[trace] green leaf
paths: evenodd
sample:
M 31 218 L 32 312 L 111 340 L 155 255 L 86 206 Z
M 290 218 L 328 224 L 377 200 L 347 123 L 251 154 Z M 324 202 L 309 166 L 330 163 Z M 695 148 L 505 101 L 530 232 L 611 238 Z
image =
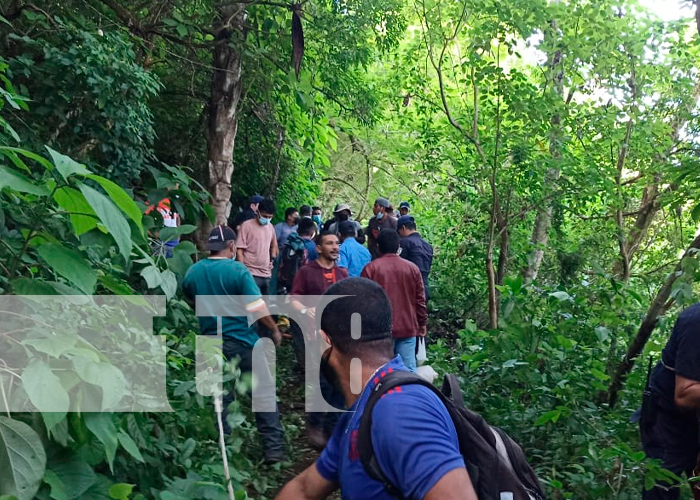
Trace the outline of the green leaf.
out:
M 176 25 L 176 29 L 178 33 L 181 37 L 183 37 L 187 36 L 188 32 L 187 27 L 181 24 Z
M 35 161 L 46 168 L 48 170 L 53 170 L 53 165 L 48 160 L 41 156 L 33 152 L 29 151 L 19 148 L 3 146 L 0 146 L 0 152 L 13 152 Z
M 197 253 L 197 248 L 193 242 L 189 241 L 182 241 L 174 248 L 174 252 L 183 252 L 187 254 L 187 255 L 191 255 Z
M 50 497 L 56 500 L 68 500 L 68 496 L 65 485 L 59 476 L 55 472 L 50 470 L 46 470 L 43 481 L 50 486 L 51 490 Z
M 143 233 L 142 219 L 143 215 L 137 204 L 135 202 L 120 186 L 105 178 L 94 174 L 87 175 L 87 177 L 97 182 L 104 189 L 111 199 L 129 218 L 135 222 L 141 232 Z
M 59 244 L 44 244 L 39 247 L 37 251 L 43 260 L 58 274 L 64 277 L 77 286 L 80 290 L 89 295 L 94 293 L 95 287 L 97 280 L 97 273 L 88 263 L 88 259 L 79 252 Z
M 177 278 L 174 272 L 168 269 L 161 273 L 161 288 L 165 294 L 167 299 L 170 299 L 174 297 L 177 291 Z
M 42 361 L 33 361 L 27 368 L 23 370 L 21 377 L 24 389 L 27 393 L 32 404 L 41 412 L 51 412 L 64 413 L 68 411 L 70 406 L 70 399 L 60 380 L 54 373 L 50 366 L 46 363 Z
M 88 358 L 78 356 L 72 359 L 76 372 L 80 378 L 89 383 L 100 387 L 102 391 L 102 411 L 108 411 L 117 409 L 121 400 L 127 392 L 127 383 L 123 373 L 118 368 L 111 364 L 104 362 L 95 362 Z
M 551 421 L 556 423 L 562 414 L 561 410 L 552 410 L 547 412 L 542 415 L 535 421 L 534 426 L 540 426 L 546 423 Z
M 117 431 L 112 419 L 112 413 L 86 413 L 84 419 L 87 427 L 100 441 L 104 445 L 106 458 L 111 471 L 113 471 L 113 463 L 118 445 L 118 440 Z
M 25 339 L 22 344 L 31 346 L 38 351 L 49 355 L 55 358 L 59 358 L 63 353 L 75 346 L 78 337 L 66 334 L 54 335 L 50 334 L 43 338 Z
M 67 494 L 67 500 L 72 500 L 81 496 L 95 483 L 96 476 L 89 464 L 72 454 L 68 454 L 56 459 L 52 458 L 48 470 L 53 472 L 62 482 L 65 486 Z
M 12 281 L 11 284 L 13 293 L 17 295 L 58 295 L 56 291 L 49 283 L 42 280 L 29 278 L 19 278 Z
M 131 436 L 122 430 L 119 430 L 118 437 L 119 442 L 122 447 L 134 458 L 141 463 L 145 463 L 144 459 L 138 447 L 134 441 Z
M 42 415 L 47 432 L 51 432 L 55 427 L 65 420 L 67 413 L 61 412 L 43 412 Z
M 159 230 L 159 236 L 160 240 L 164 242 L 172 240 L 184 234 L 191 234 L 196 230 L 196 226 L 192 225 L 185 224 L 178 227 L 165 227 Z
M 67 156 L 57 152 L 50 147 L 46 146 L 55 166 L 64 179 L 68 180 L 69 176 L 76 175 L 84 176 L 91 173 L 84 165 L 79 163 Z
M 125 483 L 116 483 L 110 487 L 109 491 L 109 495 L 112 499 L 117 500 L 128 500 L 133 490 L 134 485 Z
M 77 236 L 84 234 L 97 227 L 98 223 L 97 215 L 81 192 L 71 187 L 64 186 L 58 189 L 54 194 L 54 199 L 62 209 L 69 213 L 69 216 Z
M 149 289 L 154 289 L 161 285 L 162 281 L 162 276 L 159 269 L 152 265 L 143 269 L 140 274 L 145 280 Z
M 79 188 L 88 202 L 100 219 L 102 223 L 113 237 L 117 244 L 123 256 L 128 262 L 132 246 L 130 227 L 127 221 L 120 211 L 109 198 L 90 187 L 80 183 Z
M 571 299 L 570 295 L 566 292 L 562 291 L 558 291 L 550 294 L 550 296 L 554 297 L 560 301 L 566 301 Z
M 5 166 L 0 165 L 0 190 L 7 188 L 19 192 L 33 194 L 40 196 L 46 196 L 50 194 L 48 190 L 42 186 L 35 184 L 34 181 L 24 176 Z
M 19 500 L 32 500 L 39 488 L 46 468 L 46 455 L 40 438 L 32 428 L 21 422 L 5 417 L 0 417 L 0 472 L 0 495 L 14 495 Z

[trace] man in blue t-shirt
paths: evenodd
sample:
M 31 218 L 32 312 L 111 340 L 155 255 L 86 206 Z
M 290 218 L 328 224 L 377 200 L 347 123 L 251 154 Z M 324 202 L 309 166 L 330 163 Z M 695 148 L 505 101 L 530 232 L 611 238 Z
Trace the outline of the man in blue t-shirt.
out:
M 208 247 L 211 252 L 209 258 L 199 261 L 189 268 L 183 281 L 183 290 L 186 298 L 190 304 L 194 304 L 197 296 L 227 296 L 235 301 L 237 296 L 241 296 L 245 301 L 245 310 L 264 325 L 271 333 L 272 340 L 279 346 L 282 339 L 276 323 L 272 318 L 257 286 L 249 270 L 241 263 L 233 260 L 236 253 L 236 232 L 226 226 L 217 226 L 211 232 L 208 242 Z M 239 359 L 239 367 L 242 373 L 251 373 L 253 365 L 253 348 L 259 337 L 254 328 L 248 325 L 247 316 L 221 317 L 221 332 L 223 339 L 222 351 L 228 360 Z M 272 412 L 255 412 L 256 423 L 263 443 L 265 462 L 272 463 L 286 461 L 286 454 L 284 448 L 284 433 L 277 410 Z M 216 335 L 219 329 L 217 317 L 198 316 L 201 335 Z M 229 405 L 235 398 L 235 389 L 231 388 L 223 399 L 225 418 Z M 261 387 L 266 384 L 274 387 L 274 380 L 268 372 L 265 380 L 255 380 Z M 230 432 L 224 417 L 224 431 Z M 256 368 L 256 375 L 261 375 L 264 371 Z
M 360 419 L 371 392 L 384 374 L 397 370 L 406 370 L 399 357 L 393 356 L 392 319 L 391 306 L 386 294 L 378 284 L 363 278 L 347 278 L 328 288 L 324 295 L 341 297 L 330 302 L 322 312 L 320 333 L 330 346 L 323 355 L 321 370 L 343 392 L 349 411 L 342 415 L 329 442 L 317 461 L 284 487 L 276 500 L 323 499 L 339 487 L 345 500 L 393 500 L 382 484 L 368 476 L 359 457 L 358 440 Z M 445 407 L 436 395 L 426 387 L 411 384 L 389 392 L 377 403 L 373 411 L 372 442 L 378 464 L 385 475 L 401 492 L 404 498 L 432 500 L 478 500 L 460 453 L 455 427 Z M 361 361 L 361 376 L 357 369 L 357 360 Z M 362 386 L 359 396 L 352 390 Z
M 337 264 L 341 267 L 347 268 L 350 277 L 360 277 L 362 270 L 371 260 L 371 255 L 367 249 L 356 241 L 357 232 L 354 224 L 350 221 L 343 221 L 338 224 L 338 233 L 341 243 L 339 256 Z

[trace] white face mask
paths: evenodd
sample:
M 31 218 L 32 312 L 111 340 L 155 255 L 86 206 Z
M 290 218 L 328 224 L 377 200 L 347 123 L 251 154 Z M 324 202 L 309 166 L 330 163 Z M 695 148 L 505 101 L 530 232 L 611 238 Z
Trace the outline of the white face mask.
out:
M 376 218 L 379 220 L 381 220 L 384 214 L 381 212 L 380 212 L 376 214 Z

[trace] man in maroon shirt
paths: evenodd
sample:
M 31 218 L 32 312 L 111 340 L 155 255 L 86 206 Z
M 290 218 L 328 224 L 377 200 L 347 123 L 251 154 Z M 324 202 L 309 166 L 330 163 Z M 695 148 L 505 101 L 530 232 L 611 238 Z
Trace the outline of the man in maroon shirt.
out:
M 394 351 L 401 356 L 406 367 L 411 371 L 416 371 L 416 336 L 425 336 L 427 332 L 427 312 L 424 287 L 422 277 L 419 269 L 415 264 L 399 257 L 398 253 L 400 238 L 397 232 L 392 229 L 382 229 L 379 233 L 377 240 L 380 257 L 366 265 L 360 276 L 376 281 L 384 289 L 388 296 L 392 307 L 393 321 L 392 333 L 394 340 Z
M 339 256 L 339 240 L 337 235 L 329 232 L 322 232 L 316 240 L 317 246 L 318 258 L 314 261 L 309 262 L 298 270 L 294 278 L 290 296 L 291 304 L 296 310 L 306 315 L 313 324 L 310 329 L 315 331 L 315 310 L 319 297 L 333 284 L 348 277 L 347 269 L 337 266 L 336 262 Z M 310 412 L 307 421 L 307 433 L 309 440 L 314 448 L 323 449 L 332 433 L 339 415 L 337 412 Z M 332 387 L 321 372 L 320 377 L 321 393 L 326 402 L 338 408 L 343 408 L 343 395 Z

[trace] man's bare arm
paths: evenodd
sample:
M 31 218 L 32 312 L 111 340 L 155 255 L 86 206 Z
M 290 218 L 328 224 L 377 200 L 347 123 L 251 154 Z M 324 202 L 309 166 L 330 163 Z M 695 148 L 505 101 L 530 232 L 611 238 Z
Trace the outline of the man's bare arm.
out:
M 243 263 L 244 253 L 243 249 L 237 249 L 236 252 L 236 260 L 239 262 Z
M 474 489 L 469 476 L 465 468 L 456 468 L 444 475 L 430 490 L 425 496 L 423 500 L 478 500 L 477 496 Z
M 330 482 L 323 478 L 319 473 L 314 463 L 286 485 L 274 500 L 321 500 L 325 498 L 338 488 L 338 484 Z
M 277 324 L 270 314 L 270 313 L 266 305 L 265 307 L 253 313 L 254 319 L 261 322 L 271 333 L 271 337 L 274 343 L 278 346 L 280 345 L 282 339 L 281 334 L 278 329 Z
M 675 385 L 675 402 L 678 407 L 689 409 L 700 409 L 700 382 L 686 378 L 680 375 L 676 374 Z

